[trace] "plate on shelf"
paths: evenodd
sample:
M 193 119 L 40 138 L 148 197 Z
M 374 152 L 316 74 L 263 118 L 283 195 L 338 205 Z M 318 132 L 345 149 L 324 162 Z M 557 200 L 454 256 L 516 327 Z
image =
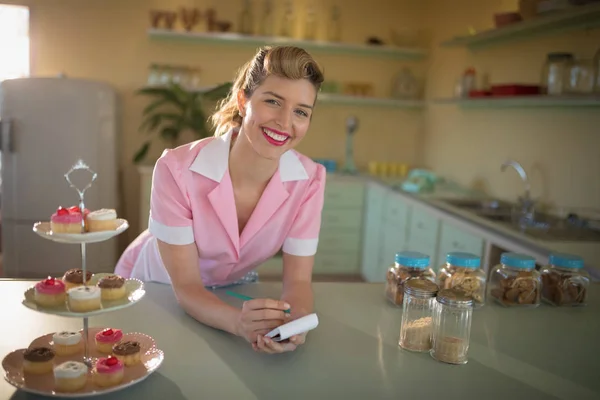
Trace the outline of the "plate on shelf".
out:
M 107 240 L 124 232 L 129 227 L 127 219 L 117 219 L 117 228 L 113 230 L 94 232 L 89 232 L 78 234 L 56 233 L 52 232 L 50 222 L 38 222 L 34 224 L 33 231 L 42 237 L 56 242 L 73 244 L 101 242 Z
M 126 296 L 118 300 L 101 300 L 102 308 L 97 310 L 86 312 L 71 312 L 66 301 L 64 305 L 59 307 L 50 308 L 37 305 L 34 299 L 34 286 L 27 289 L 24 293 L 23 305 L 33 310 L 44 313 L 69 317 L 85 317 L 97 315 L 125 308 L 133 305 L 139 301 L 145 295 L 145 291 L 143 282 L 139 280 L 130 278 L 125 280 Z M 95 286 L 100 279 L 105 276 L 114 275 L 109 273 L 97 273 L 92 276 L 89 286 Z
M 2 362 L 5 380 L 15 387 L 26 392 L 45 396 L 74 398 L 96 396 L 114 392 L 126 388 L 142 381 L 159 368 L 164 359 L 164 352 L 157 348 L 154 339 L 146 334 L 134 332 L 132 333 L 124 333 L 123 340 L 135 340 L 140 342 L 141 352 L 141 363 L 132 367 L 125 366 L 124 378 L 119 385 L 104 388 L 97 386 L 93 383 L 92 372 L 88 372 L 88 378 L 86 386 L 79 391 L 74 393 L 58 392 L 54 390 L 54 380 L 52 372 L 41 375 L 24 374 L 22 370 L 23 352 L 27 349 L 18 349 L 6 355 Z M 97 327 L 89 328 L 88 337 L 89 355 L 94 363 L 100 357 L 107 357 L 96 351 L 94 340 L 95 334 L 105 328 Z M 52 333 L 36 338 L 29 347 L 38 346 L 52 347 Z M 82 361 L 83 355 L 83 349 L 80 354 L 62 357 L 55 356 L 54 365 L 67 361 Z

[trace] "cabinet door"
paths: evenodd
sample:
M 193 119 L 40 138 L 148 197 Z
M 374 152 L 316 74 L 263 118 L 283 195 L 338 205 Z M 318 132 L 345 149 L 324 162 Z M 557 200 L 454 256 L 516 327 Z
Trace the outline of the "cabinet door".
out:
M 422 207 L 413 206 L 411 212 L 411 218 L 409 232 L 409 240 L 415 242 L 415 241 L 424 242 L 430 244 L 435 244 L 437 241 L 440 222 L 438 218 L 433 215 L 426 209 Z
M 482 257 L 484 246 L 484 240 L 480 237 L 474 235 L 470 233 L 458 228 L 450 223 L 444 222 L 441 228 L 439 252 L 438 256 L 442 264 L 445 260 L 446 253 L 456 251 L 472 253 L 473 254 Z
M 379 274 L 380 264 L 379 256 L 380 252 L 382 223 L 383 213 L 382 213 L 385 197 L 389 190 L 381 185 L 374 183 L 367 184 L 366 202 L 364 212 L 362 264 L 361 271 L 363 278 L 368 282 L 374 282 L 379 281 Z

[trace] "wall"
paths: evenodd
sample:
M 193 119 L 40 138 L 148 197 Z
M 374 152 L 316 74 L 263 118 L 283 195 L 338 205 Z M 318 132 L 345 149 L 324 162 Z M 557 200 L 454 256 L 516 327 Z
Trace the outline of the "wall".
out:
M 524 187 L 515 171 L 500 172 L 500 165 L 508 156 L 521 161 L 526 170 L 530 172 L 534 195 L 544 202 L 557 207 L 599 207 L 600 203 L 600 131 L 600 113 L 598 108 L 487 109 L 483 110 L 460 109 L 454 105 L 430 105 L 425 118 L 424 162 L 430 167 L 462 183 L 483 188 L 493 195 L 513 199 L 522 193 Z M 584 58 L 591 58 L 600 45 L 600 30 L 588 31 L 529 39 L 474 52 L 459 48 L 442 48 L 434 44 L 429 62 L 427 98 L 451 97 L 456 79 L 467 66 L 475 66 L 479 72 L 488 72 L 492 83 L 509 82 L 526 83 L 539 81 L 546 53 L 553 51 L 570 51 Z M 433 29 L 433 43 L 437 44 L 452 37 L 466 34 L 468 25 L 479 29 L 492 28 L 492 16 L 495 11 L 514 9 L 516 1 L 428 0 L 426 24 Z
M 118 90 L 122 106 L 120 141 L 124 208 L 120 212 L 131 221 L 132 228 L 122 238 L 124 246 L 137 235 L 139 183 L 137 171 L 130 160 L 145 136 L 138 132 L 145 100 L 134 95 L 135 91 L 145 84 L 148 67 L 151 63 L 169 63 L 197 66 L 202 69 L 203 84 L 211 84 L 232 79 L 236 69 L 254 54 L 254 49 L 235 46 L 208 45 L 184 41 L 154 41 L 147 38 L 146 31 L 149 26 L 149 10 L 153 8 L 177 9 L 181 6 L 214 7 L 219 18 L 236 21 L 241 0 L 183 0 L 179 1 L 139 0 L 32 0 L 2 2 L 31 6 L 32 76 L 51 76 L 63 72 L 72 77 L 94 79 L 108 82 Z M 345 118 L 352 113 L 359 117 L 360 125 L 356 138 L 356 159 L 359 167 L 363 167 L 371 160 L 406 162 L 415 165 L 418 160 L 417 148 L 421 128 L 421 112 L 328 105 L 317 110 L 310 134 L 297 149 L 311 157 L 325 157 L 343 160 Z M 410 0 L 397 1 L 393 0 L 370 1 L 367 19 L 365 2 L 358 0 L 344 0 L 343 5 L 343 40 L 349 42 L 363 42 L 368 35 L 377 35 L 388 40 L 391 26 L 417 27 L 422 24 L 422 2 Z M 385 96 L 394 75 L 400 68 L 402 62 L 362 57 L 315 55 L 325 68 L 327 78 L 343 81 L 352 79 L 371 81 L 375 86 L 377 96 Z M 161 152 L 161 143 L 155 142 L 150 158 L 156 158 Z M 333 2 L 327 1 L 320 4 L 323 8 Z M 297 2 L 299 10 L 304 2 Z M 321 36 L 325 26 L 321 23 Z

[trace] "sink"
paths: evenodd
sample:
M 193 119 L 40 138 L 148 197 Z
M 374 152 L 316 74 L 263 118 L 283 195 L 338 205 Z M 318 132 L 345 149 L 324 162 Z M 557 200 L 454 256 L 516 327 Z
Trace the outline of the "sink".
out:
M 600 231 L 574 223 L 567 219 L 541 212 L 536 212 L 534 218 L 529 219 L 521 218 L 520 220 L 518 215 L 513 214 L 515 209 L 515 204 L 506 201 L 495 199 L 442 199 L 441 201 L 447 204 L 471 213 L 479 217 L 534 238 L 550 241 L 585 241 L 600 242 Z

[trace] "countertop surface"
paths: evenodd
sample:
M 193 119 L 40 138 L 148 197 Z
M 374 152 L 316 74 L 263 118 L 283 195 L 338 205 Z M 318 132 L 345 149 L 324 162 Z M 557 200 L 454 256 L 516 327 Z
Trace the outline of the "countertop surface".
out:
M 590 289 L 588 306 L 580 308 L 558 308 L 542 305 L 535 309 L 512 309 L 490 304 L 474 312 L 468 364 L 459 366 L 445 364 L 432 359 L 428 353 L 411 353 L 397 347 L 402 310 L 387 303 L 383 296 L 384 284 L 348 283 L 315 283 L 314 288 L 319 327 L 308 334 L 307 343 L 294 352 L 281 355 L 259 355 L 243 340 L 205 326 L 190 318 L 179 308 L 170 286 L 148 283 L 146 296 L 135 306 L 89 319 L 90 326 L 115 327 L 128 332 L 136 331 L 151 335 L 165 354 L 165 361 L 158 371 L 136 386 L 97 399 L 336 399 L 390 399 L 407 398 L 430 399 L 600 399 L 600 312 L 600 287 L 595 285 Z M 0 349 L 3 355 L 18 348 L 27 347 L 35 337 L 59 330 L 82 328 L 82 320 L 38 313 L 20 305 L 24 291 L 32 281 L 0 281 L 0 291 L 4 302 L 0 322 L 3 328 Z M 237 292 L 256 297 L 280 297 L 280 283 L 258 283 L 234 288 Z M 3 380 L 0 384 L 0 399 L 35 399 L 39 397 L 17 391 Z M 241 301 L 224 295 L 224 290 L 216 290 L 224 301 L 240 306 Z

